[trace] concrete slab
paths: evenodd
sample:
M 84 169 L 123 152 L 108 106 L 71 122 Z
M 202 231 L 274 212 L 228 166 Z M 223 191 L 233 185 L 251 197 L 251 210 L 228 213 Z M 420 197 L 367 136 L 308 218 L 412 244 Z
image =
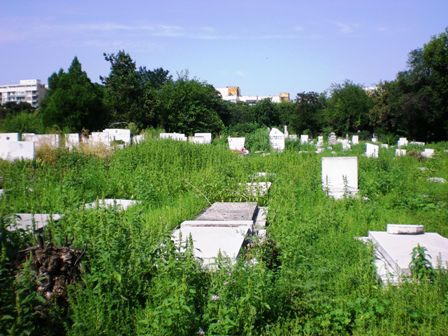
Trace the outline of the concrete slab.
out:
M 424 227 L 423 225 L 403 224 L 387 224 L 387 233 L 392 234 L 423 234 L 424 232 Z
M 260 230 L 261 230 L 265 229 L 266 225 L 267 218 L 268 212 L 268 207 L 259 207 L 258 214 L 255 223 L 255 229 Z
M 39 231 L 46 227 L 51 220 L 55 222 L 61 219 L 62 216 L 59 214 L 41 214 L 21 213 L 17 213 L 15 216 L 15 223 L 6 228 L 8 229 L 6 230 L 13 231 L 20 229 L 27 231 Z
M 259 196 L 261 197 L 267 195 L 268 192 L 272 184 L 271 182 L 254 182 L 250 183 L 246 183 L 246 193 L 251 196 L 255 196 L 255 197 Z
M 412 249 L 418 245 L 426 248 L 428 256 L 431 256 L 430 260 L 434 268 L 439 267 L 447 268 L 448 262 L 448 239 L 436 233 L 427 233 L 416 235 L 404 235 L 390 234 L 386 232 L 374 231 L 369 231 L 369 237 L 378 251 L 385 259 L 394 271 L 399 275 L 410 275 L 409 263 L 411 262 L 411 257 Z
M 33 160 L 35 156 L 35 146 L 34 142 L 28 141 L 16 141 L 10 140 L 12 141 L 8 141 L 0 142 L 0 159 L 11 161 L 18 160 Z
M 243 220 L 247 221 L 252 220 L 253 222 L 256 218 L 258 210 L 257 202 L 216 202 L 195 219 L 197 220 L 220 221 L 239 221 Z
M 441 183 L 443 184 L 447 182 L 446 179 L 445 179 L 441 177 L 429 177 L 428 180 L 430 182 L 437 183 Z
M 212 142 L 212 134 L 210 133 L 194 133 L 195 138 L 196 137 L 200 137 L 204 138 L 204 142 L 202 143 L 207 144 L 211 144 Z
M 190 221 L 183 221 L 180 228 L 191 227 L 241 227 L 251 229 L 253 225 L 253 221 L 251 220 L 234 220 L 230 221 L 226 220 L 188 220 Z
M 230 150 L 239 151 L 240 151 L 244 150 L 245 142 L 245 137 L 228 137 L 228 145 Z
M 101 208 L 109 208 L 114 207 L 118 209 L 116 210 L 124 211 L 128 209 L 130 207 L 134 205 L 139 204 L 142 202 L 140 201 L 135 200 L 119 199 L 99 199 L 98 201 L 90 202 L 92 203 L 85 204 L 85 208 L 88 209 L 94 209 L 98 207 Z
M 0 133 L 0 142 L 7 141 L 19 141 L 19 133 Z
M 191 235 L 193 243 L 195 257 L 201 259 L 205 267 L 212 267 L 218 257 L 219 253 L 230 258 L 234 263 L 244 242 L 248 229 L 240 227 L 202 227 L 186 226 L 174 231 L 172 235 L 173 240 L 177 246 L 186 243 Z

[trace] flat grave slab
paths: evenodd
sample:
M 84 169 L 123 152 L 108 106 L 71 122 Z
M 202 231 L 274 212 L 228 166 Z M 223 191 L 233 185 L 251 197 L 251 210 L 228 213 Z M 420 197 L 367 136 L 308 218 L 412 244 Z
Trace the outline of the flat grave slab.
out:
M 92 202 L 84 205 L 86 209 L 106 208 L 110 208 L 114 207 L 121 211 L 125 211 L 126 210 L 130 207 L 134 205 L 142 203 L 140 202 L 142 201 L 123 199 L 100 199 L 97 201 Z
M 244 228 L 251 229 L 253 225 L 253 221 L 251 220 L 235 220 L 231 221 L 225 220 L 227 221 L 213 220 L 189 220 L 181 223 L 181 228 L 190 227 L 232 227 L 237 228 L 239 227 Z
M 42 214 L 20 213 L 16 213 L 15 216 L 15 223 L 10 225 L 7 229 L 10 231 L 14 231 L 20 229 L 27 231 L 39 231 L 46 227 L 50 221 L 56 221 L 60 220 L 62 216 L 59 214 Z
M 271 182 L 254 182 L 250 183 L 246 183 L 246 187 L 245 189 L 247 194 L 251 196 L 265 196 L 268 192 L 272 184 Z
M 434 268 L 440 267 L 447 268 L 448 262 L 448 239 L 436 233 L 426 233 L 413 235 L 411 234 L 392 234 L 380 231 L 370 231 L 368 236 L 377 249 L 396 273 L 400 275 L 410 275 L 409 263 L 411 262 L 411 255 L 413 248 L 419 245 L 427 249 L 427 254 L 431 256 L 430 260 Z
M 235 261 L 244 242 L 248 229 L 240 227 L 203 227 L 187 226 L 173 232 L 172 237 L 176 245 L 182 244 L 186 243 L 191 235 L 193 243 L 195 257 L 199 258 L 203 261 L 203 265 L 207 267 L 213 265 L 220 252 L 222 255 L 230 258 L 233 263 Z M 181 233 L 181 242 L 179 239 Z
M 212 221 L 254 221 L 257 215 L 258 207 L 256 202 L 216 202 L 195 219 L 203 221 L 205 220 Z

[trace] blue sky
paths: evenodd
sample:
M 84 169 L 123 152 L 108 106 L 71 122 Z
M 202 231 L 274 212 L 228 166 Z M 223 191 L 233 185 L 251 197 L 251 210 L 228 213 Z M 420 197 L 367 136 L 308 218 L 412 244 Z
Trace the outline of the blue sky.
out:
M 104 59 L 103 54 L 125 49 L 138 65 L 150 68 L 162 67 L 175 74 L 187 69 L 191 77 L 196 77 L 217 87 L 237 85 L 245 95 L 274 95 L 286 90 L 293 96 L 300 91 L 325 91 L 334 83 L 340 83 L 347 79 L 366 86 L 394 78 L 397 72 L 405 69 L 409 51 L 423 46 L 431 37 L 440 33 L 448 26 L 448 0 L 442 0 L 344 0 L 313 1 L 271 0 L 229 0 L 225 1 L 205 0 L 130 0 L 124 1 L 100 0 L 22 0 L 2 2 L 0 14 L 0 84 L 17 82 L 21 79 L 39 78 L 45 82 L 51 74 L 61 68 L 67 68 L 76 55 L 93 81 L 109 73 L 109 65 Z

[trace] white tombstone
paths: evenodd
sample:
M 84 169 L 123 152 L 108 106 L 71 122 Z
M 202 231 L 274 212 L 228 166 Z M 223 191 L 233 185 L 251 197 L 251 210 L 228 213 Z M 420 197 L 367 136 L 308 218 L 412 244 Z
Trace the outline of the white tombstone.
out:
M 108 133 L 100 132 L 92 132 L 90 135 L 89 140 L 89 144 L 95 146 L 103 145 L 104 146 L 109 147 L 110 145 L 111 140 L 110 139 Z
M 71 150 L 79 146 L 80 142 L 80 137 L 78 133 L 71 133 L 65 135 L 65 147 L 70 150 Z
M 359 144 L 359 136 L 357 135 L 353 135 L 352 138 L 352 144 L 355 145 Z
M 295 134 L 290 134 L 289 136 L 288 134 L 288 139 L 292 141 L 297 141 L 297 135 Z
M 333 132 L 331 132 L 329 136 L 328 141 L 330 145 L 335 145 L 337 143 L 337 139 L 335 133 Z
M 408 145 L 408 141 L 406 137 L 400 137 L 397 143 L 397 145 L 400 149 L 400 147 L 404 147 Z
M 14 223 L 8 226 L 7 229 L 9 231 L 15 231 L 19 229 L 27 231 L 39 231 L 45 228 L 51 221 L 55 222 L 61 219 L 63 217 L 58 214 L 40 214 L 20 213 L 16 213 Z
M 342 148 L 345 152 L 345 150 L 350 150 L 351 148 L 350 143 L 349 145 L 349 140 L 345 139 L 340 143 L 342 144 Z
M 426 145 L 425 144 L 425 142 L 412 141 L 408 143 L 411 145 L 422 146 Z
M 374 135 L 371 140 L 373 143 L 377 143 L 378 141 L 378 140 L 377 136 Z
M 120 211 L 124 211 L 128 209 L 130 207 L 139 204 L 141 204 L 141 201 L 124 199 L 99 199 L 99 200 L 86 204 L 85 205 L 85 209 L 107 208 L 114 208 Z
M 426 148 L 425 148 L 423 152 L 421 154 L 422 157 L 427 158 L 432 158 L 434 154 L 434 149 Z
M 188 140 L 185 134 L 177 133 L 160 133 L 160 139 L 169 139 L 177 141 L 186 141 Z
M 206 144 L 206 139 L 202 136 L 190 136 L 189 138 L 188 136 L 188 141 L 194 144 Z
M 29 141 L 34 142 L 36 147 L 47 146 L 54 148 L 58 148 L 59 146 L 60 141 L 59 134 L 41 134 L 27 133 L 23 133 L 22 137 L 24 141 Z
M 389 145 L 387 144 L 381 144 L 381 148 L 383 148 L 388 149 L 389 147 Z
M 323 190 L 327 192 L 329 196 L 338 199 L 342 198 L 345 196 L 352 196 L 357 194 L 358 190 L 358 162 L 357 157 L 322 157 L 322 184 Z
M 109 138 L 109 141 L 119 141 L 123 142 L 125 146 L 130 145 L 131 141 L 131 131 L 128 129 L 106 129 L 102 131 L 104 132 L 102 133 L 107 133 Z
M 305 134 L 303 134 L 300 136 L 300 140 L 301 144 L 307 144 L 309 141 L 309 135 Z
M 284 151 L 285 147 L 285 139 L 284 135 L 281 131 L 276 128 L 272 128 L 269 134 L 269 141 L 272 149 L 280 152 Z
M 19 141 L 19 133 L 0 133 L 0 142 L 5 141 Z
M 318 147 L 322 147 L 324 144 L 324 137 L 322 136 L 318 136 L 317 141 L 317 145 Z
M 366 150 L 365 155 L 370 158 L 378 158 L 379 148 L 379 146 L 377 145 L 367 143 L 366 146 Z
M 245 137 L 228 137 L 228 141 L 229 149 L 232 150 L 236 151 L 240 151 L 244 150 L 245 142 Z
M 287 125 L 284 125 L 284 130 L 283 134 L 284 132 L 284 137 L 287 138 L 288 138 L 289 134 L 287 127 Z
M 204 142 L 202 143 L 207 144 L 211 144 L 212 142 L 212 134 L 210 133 L 195 133 L 194 136 L 197 137 L 202 137 L 204 138 Z
M 4 160 L 12 161 L 16 160 L 25 159 L 33 160 L 35 156 L 35 146 L 34 142 L 28 141 L 6 141 L 4 142 L 0 142 L 0 158 Z
M 395 152 L 395 156 L 397 157 L 406 156 L 406 149 L 396 149 Z
M 144 135 L 136 135 L 132 137 L 132 143 L 134 144 L 138 144 L 144 141 Z

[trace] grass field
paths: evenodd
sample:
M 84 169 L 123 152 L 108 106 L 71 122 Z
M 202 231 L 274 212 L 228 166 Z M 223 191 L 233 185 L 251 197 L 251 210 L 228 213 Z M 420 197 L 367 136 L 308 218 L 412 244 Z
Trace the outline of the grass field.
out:
M 0 335 L 301 335 L 446 335 L 448 331 L 448 274 L 437 270 L 433 281 L 407 282 L 395 287 L 384 287 L 377 281 L 371 249 L 353 237 L 366 235 L 369 230 L 384 230 L 388 223 L 424 224 L 426 231 L 437 232 L 448 238 L 448 184 L 429 183 L 426 178 L 436 176 L 448 179 L 448 142 L 427 146 L 436 149 L 436 157 L 425 160 L 413 155 L 395 158 L 393 149 L 381 149 L 379 160 L 362 157 L 364 145 L 358 145 L 348 152 L 338 151 L 338 155 L 358 155 L 360 198 L 336 201 L 327 197 L 321 187 L 320 158 L 331 154 L 298 153 L 312 149 L 306 146 L 295 145 L 282 154 L 240 156 L 227 150 L 224 141 L 209 145 L 196 145 L 168 141 L 150 140 L 102 158 L 76 152 L 56 151 L 43 154 L 33 162 L 0 163 L 0 174 L 6 194 L 0 201 L 2 250 L 0 264 Z M 170 241 L 170 233 L 184 220 L 192 219 L 213 202 L 254 200 L 269 207 L 267 241 L 261 242 L 255 239 L 233 267 L 223 258 L 218 269 L 212 272 L 204 271 L 192 256 L 191 247 L 180 253 Z M 69 241 L 73 246 L 84 251 L 81 278 L 69 288 L 67 301 L 46 300 L 33 290 L 34 272 L 30 265 L 15 266 L 16 251 L 37 243 L 37 237 L 19 232 L 9 233 L 3 229 L 8 223 L 4 215 L 21 212 L 65 214 L 60 222 L 50 224 L 44 238 L 59 247 Z M 275 173 L 268 197 L 249 199 L 238 192 L 240 183 L 250 182 L 250 175 L 260 171 Z M 123 212 L 108 209 L 84 210 L 83 205 L 99 198 L 124 198 L 142 200 L 142 204 Z

